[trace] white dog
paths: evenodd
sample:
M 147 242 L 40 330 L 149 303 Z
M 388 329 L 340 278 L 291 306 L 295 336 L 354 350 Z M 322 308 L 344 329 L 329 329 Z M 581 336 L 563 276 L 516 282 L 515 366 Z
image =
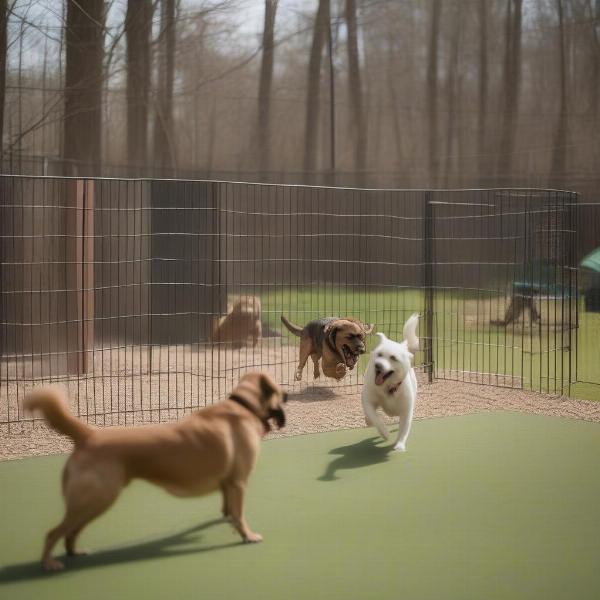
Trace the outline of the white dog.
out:
M 416 374 L 412 365 L 413 355 L 419 348 L 419 340 L 416 334 L 419 315 L 414 313 L 405 323 L 403 330 L 404 341 L 400 343 L 390 340 L 382 333 L 377 333 L 381 340 L 372 353 L 365 373 L 362 395 L 362 405 L 367 425 L 374 425 L 383 438 L 388 439 L 389 435 L 388 429 L 376 411 L 379 407 L 389 416 L 399 416 L 399 430 L 394 449 L 402 452 L 406 450 L 406 441 L 410 431 L 417 392 Z

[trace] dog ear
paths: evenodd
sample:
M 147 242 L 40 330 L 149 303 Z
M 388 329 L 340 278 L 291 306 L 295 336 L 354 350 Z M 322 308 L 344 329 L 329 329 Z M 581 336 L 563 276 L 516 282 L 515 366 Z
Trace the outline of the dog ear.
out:
M 380 345 L 385 342 L 388 339 L 383 332 L 377 332 L 376 335 L 377 335 L 379 339 L 378 343 L 376 347 Z
M 336 325 L 336 321 L 334 321 L 325 328 L 324 332 L 329 340 L 333 347 L 336 348 L 336 337 L 339 330 L 340 326 Z
M 361 323 L 363 329 L 365 334 L 367 334 L 367 335 L 372 333 L 375 326 L 374 324 L 365 324 Z
M 265 399 L 269 399 L 273 395 L 277 389 L 277 385 L 274 381 L 269 375 L 265 373 L 260 374 L 259 382 L 260 390 L 262 395 Z

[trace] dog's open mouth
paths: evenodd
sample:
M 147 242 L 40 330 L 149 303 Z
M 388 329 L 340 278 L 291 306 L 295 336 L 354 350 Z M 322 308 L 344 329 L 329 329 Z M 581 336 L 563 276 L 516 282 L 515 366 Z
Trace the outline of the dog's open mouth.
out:
M 353 352 L 345 343 L 342 347 L 343 352 L 346 366 L 351 370 L 353 369 L 356 364 L 358 360 L 359 355 Z
M 393 370 L 391 370 L 386 373 L 380 372 L 382 371 L 377 370 L 376 373 L 375 380 L 375 384 L 378 386 L 382 385 L 393 373 Z

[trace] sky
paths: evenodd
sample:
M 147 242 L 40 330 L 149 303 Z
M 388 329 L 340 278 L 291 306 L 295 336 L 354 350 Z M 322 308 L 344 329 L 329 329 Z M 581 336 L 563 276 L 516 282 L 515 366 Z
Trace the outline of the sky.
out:
M 9 66 L 17 69 L 19 56 L 19 34 L 23 26 L 26 34 L 23 40 L 23 52 L 22 59 L 24 68 L 41 65 L 46 47 L 51 60 L 56 60 L 62 24 L 63 0 L 18 0 L 10 20 L 9 49 Z M 242 48 L 254 49 L 259 44 L 262 33 L 264 14 L 264 0 L 232 0 L 234 7 L 223 16 L 236 28 L 238 45 Z M 280 35 L 286 30 L 285 23 L 296 23 L 298 12 L 315 13 L 318 0 L 279 0 L 277 15 L 277 27 Z M 109 32 L 114 33 L 122 24 L 128 0 L 113 0 L 110 5 L 107 21 Z M 181 12 L 194 11 L 218 2 L 221 0 L 181 0 L 180 8 Z M 110 33 L 107 37 L 107 44 L 111 43 Z M 158 10 L 154 19 L 160 18 Z M 21 23 L 24 16 L 27 23 Z

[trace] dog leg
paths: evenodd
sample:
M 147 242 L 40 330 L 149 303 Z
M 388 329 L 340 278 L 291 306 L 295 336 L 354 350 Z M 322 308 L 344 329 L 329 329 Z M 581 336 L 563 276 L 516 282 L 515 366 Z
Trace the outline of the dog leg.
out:
M 65 536 L 65 548 L 68 556 L 74 557 L 79 556 L 84 556 L 88 554 L 86 550 L 76 550 L 76 541 L 80 533 L 87 523 L 85 523 Z
M 262 541 L 262 536 L 251 531 L 245 520 L 243 509 L 245 486 L 243 483 L 236 482 L 227 484 L 226 490 L 227 504 L 232 521 L 232 523 L 241 536 L 244 542 L 252 543 Z
M 306 338 L 301 340 L 300 346 L 299 361 L 298 367 L 296 371 L 295 378 L 299 382 L 302 378 L 302 373 L 308 359 L 311 353 L 311 343 L 310 339 Z
M 62 570 L 64 567 L 63 563 L 51 557 L 52 550 L 59 539 L 64 536 L 66 529 L 66 518 L 56 527 L 50 530 L 46 535 L 42 558 L 42 565 L 45 571 L 55 571 Z
M 319 358 L 318 354 L 314 353 L 310 355 L 313 362 L 314 367 L 313 374 L 315 379 L 319 378 L 320 376 L 319 362 Z
M 67 473 L 65 480 L 64 491 L 66 503 L 66 512 L 62 523 L 56 528 L 48 533 L 42 559 L 45 570 L 56 570 L 62 568 L 62 563 L 51 558 L 50 554 L 55 543 L 64 535 L 66 552 L 70 556 L 79 556 L 87 553 L 76 550 L 76 541 L 83 528 L 107 510 L 115 501 L 124 485 L 124 481 L 115 482 L 109 487 L 101 477 L 75 478 Z
M 343 363 L 338 363 L 336 366 L 335 375 L 336 373 L 336 379 L 339 380 L 343 378 L 346 375 L 347 369 L 346 365 Z
M 386 441 L 389 437 L 389 432 L 385 424 L 376 412 L 373 406 L 363 397 L 362 403 L 363 405 L 363 410 L 365 417 L 366 424 L 375 426 L 379 433 Z
M 230 519 L 230 509 L 228 504 L 227 493 L 227 488 L 225 484 L 221 485 L 222 497 L 222 514 L 225 519 Z
M 43 568 L 47 571 L 53 571 L 62 570 L 64 567 L 63 563 L 51 557 L 52 550 L 59 539 L 64 536 L 66 549 L 68 555 L 72 556 L 76 554 L 74 546 L 76 537 L 87 523 L 89 523 L 93 518 L 86 519 L 83 523 L 72 514 L 68 510 L 63 520 L 59 525 L 48 532 L 45 539 L 45 543 L 42 556 L 42 562 Z
M 402 410 L 400 414 L 399 428 L 397 440 L 394 446 L 394 450 L 402 452 L 406 452 L 406 441 L 410 432 L 413 416 L 413 406 L 411 405 Z
M 255 325 L 252 330 L 252 346 L 253 348 L 257 346 L 258 342 L 258 341 L 262 336 L 262 325 L 260 321 L 258 321 Z

